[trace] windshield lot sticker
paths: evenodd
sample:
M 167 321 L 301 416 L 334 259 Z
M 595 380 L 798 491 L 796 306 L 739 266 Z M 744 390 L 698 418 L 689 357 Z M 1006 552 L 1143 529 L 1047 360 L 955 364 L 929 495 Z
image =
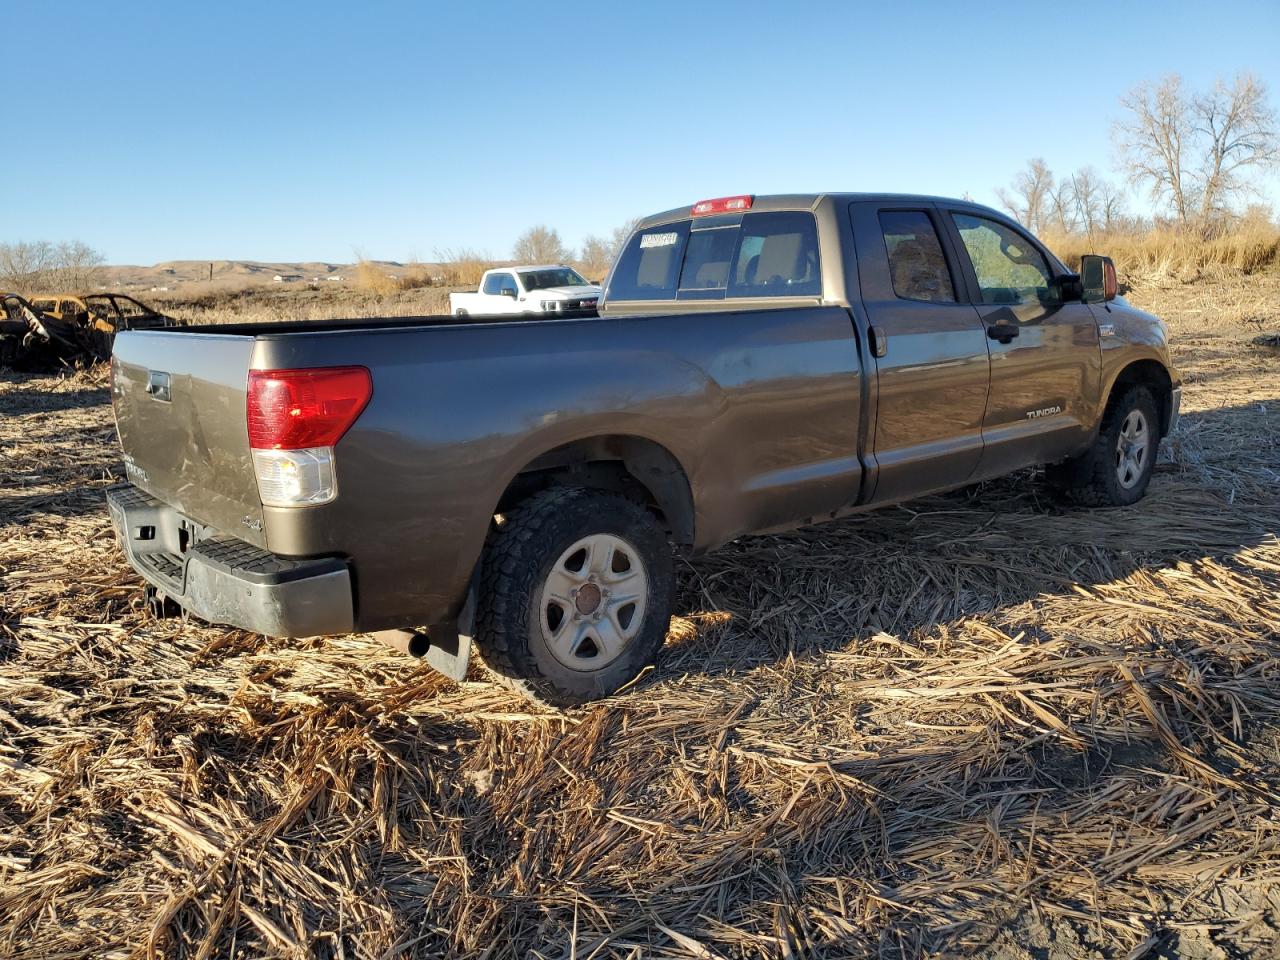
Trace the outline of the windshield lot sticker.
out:
M 647 234 L 641 236 L 640 248 L 643 249 L 676 245 L 679 235 L 674 232 L 663 233 Z

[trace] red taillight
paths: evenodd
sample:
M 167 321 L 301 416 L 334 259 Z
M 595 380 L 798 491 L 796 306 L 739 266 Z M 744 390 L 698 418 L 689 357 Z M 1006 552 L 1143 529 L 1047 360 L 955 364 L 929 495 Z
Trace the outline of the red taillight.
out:
M 700 201 L 692 206 L 691 215 L 700 216 L 721 213 L 730 213 L 744 211 L 751 208 L 754 199 L 753 195 L 741 195 Z
M 1118 290 L 1118 286 L 1116 270 L 1114 264 L 1109 258 L 1104 261 L 1104 298 L 1108 301 L 1112 300 L 1116 297 Z
M 331 447 L 344 435 L 365 408 L 372 395 L 372 382 L 368 369 L 357 366 L 306 369 L 249 371 L 247 402 L 248 433 L 251 447 L 258 450 Z

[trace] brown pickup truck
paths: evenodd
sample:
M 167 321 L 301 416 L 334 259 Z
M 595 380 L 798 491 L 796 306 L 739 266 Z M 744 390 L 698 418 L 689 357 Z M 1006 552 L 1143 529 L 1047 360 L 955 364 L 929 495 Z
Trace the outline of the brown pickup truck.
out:
M 284 637 L 371 631 L 461 677 L 473 638 L 490 669 L 537 698 L 568 704 L 612 693 L 654 660 L 667 631 L 673 596 L 672 550 L 702 553 L 745 534 L 794 528 L 1044 464 L 1050 484 L 1083 505 L 1124 507 L 1144 495 L 1161 439 L 1178 420 L 1180 389 L 1163 322 L 1119 300 L 1111 262 L 1089 255 L 1075 275 L 1019 225 L 985 206 L 938 198 L 868 193 L 718 198 L 650 217 L 634 232 L 610 273 L 597 317 L 429 318 L 238 325 L 122 332 L 114 344 L 113 399 L 130 484 L 108 492 L 109 506 L 128 560 L 146 578 L 158 610 L 182 608 L 206 620 Z

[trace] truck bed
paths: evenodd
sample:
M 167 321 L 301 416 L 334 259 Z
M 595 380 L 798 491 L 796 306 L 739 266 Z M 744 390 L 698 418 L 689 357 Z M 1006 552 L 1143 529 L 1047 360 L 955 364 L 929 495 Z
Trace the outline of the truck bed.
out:
M 707 549 L 742 534 L 826 514 L 859 498 L 863 372 L 849 309 L 823 306 L 618 317 L 415 317 L 234 324 L 122 333 L 116 338 L 113 394 L 128 479 L 196 528 L 211 528 L 287 559 L 343 556 L 352 564 L 358 629 L 376 629 L 437 622 L 455 614 L 501 498 L 515 476 L 568 444 L 621 438 L 654 454 L 644 468 L 675 475 L 683 491 L 702 491 L 694 549 Z M 364 366 L 372 375 L 372 399 L 335 448 L 336 500 L 306 508 L 263 506 L 256 484 L 245 415 L 249 371 L 341 367 Z
M 448 315 L 421 315 L 397 317 L 345 318 L 189 325 L 176 328 L 167 328 L 166 333 L 272 337 L 305 332 L 342 332 L 409 327 L 466 326 L 482 324 L 521 324 L 596 317 L 595 310 L 563 315 L 470 315 L 459 317 Z

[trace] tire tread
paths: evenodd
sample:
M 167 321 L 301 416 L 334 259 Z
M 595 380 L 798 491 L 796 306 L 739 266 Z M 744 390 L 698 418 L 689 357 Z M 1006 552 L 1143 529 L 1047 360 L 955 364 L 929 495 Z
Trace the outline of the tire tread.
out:
M 1113 450 L 1115 443 L 1113 429 L 1122 414 L 1145 402 L 1148 414 L 1155 409 L 1155 401 L 1148 389 L 1141 385 L 1132 385 L 1109 402 L 1093 445 L 1081 455 L 1066 462 L 1049 467 L 1047 473 L 1051 482 L 1071 501 L 1082 506 L 1097 507 L 1126 505 L 1145 495 L 1146 483 L 1142 485 L 1140 495 L 1133 501 L 1118 499 L 1114 482 Z M 1158 437 L 1152 451 L 1148 480 L 1155 463 L 1159 443 Z M 1159 431 L 1158 415 L 1154 420 L 1149 417 L 1150 429 Z
M 547 677 L 527 647 L 527 638 L 521 636 L 520 612 L 524 611 L 535 587 L 534 576 L 543 555 L 539 543 L 554 538 L 555 530 L 570 511 L 583 506 L 602 513 L 623 514 L 633 520 L 655 522 L 642 507 L 619 495 L 584 487 L 556 486 L 536 494 L 505 514 L 503 525 L 490 536 L 482 563 L 474 638 L 489 669 L 503 685 L 534 701 L 556 706 L 586 703 L 595 697 L 566 692 Z M 646 659 L 651 661 L 665 634 L 663 629 L 654 650 L 646 653 Z

